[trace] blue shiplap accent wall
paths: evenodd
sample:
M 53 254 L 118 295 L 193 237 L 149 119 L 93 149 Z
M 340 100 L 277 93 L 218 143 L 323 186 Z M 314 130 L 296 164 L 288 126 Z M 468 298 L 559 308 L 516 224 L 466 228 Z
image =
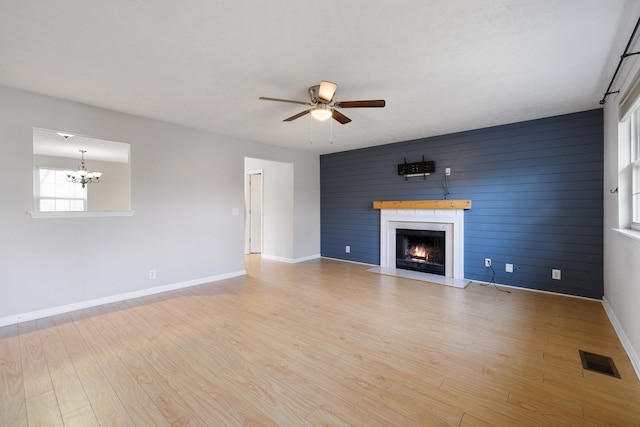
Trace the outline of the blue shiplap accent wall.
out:
M 601 299 L 603 289 L 603 111 L 599 109 L 589 111 L 423 139 L 325 155 L 321 156 L 321 256 L 379 265 L 379 211 L 372 208 L 373 200 L 414 200 L 443 198 L 442 181 L 445 167 L 451 168 L 452 174 L 448 177 L 449 199 L 472 199 L 472 209 L 465 212 L 465 278 L 490 282 L 492 273 L 484 267 L 484 258 L 492 258 L 496 283 Z M 425 159 L 435 161 L 436 171 L 424 180 L 420 177 L 405 179 L 397 175 L 397 163 L 422 161 L 423 154 Z M 562 269 L 562 280 L 551 280 L 552 268 Z M 514 263 L 514 273 L 505 273 L 505 263 Z M 351 253 L 345 253 L 345 245 L 351 246 Z

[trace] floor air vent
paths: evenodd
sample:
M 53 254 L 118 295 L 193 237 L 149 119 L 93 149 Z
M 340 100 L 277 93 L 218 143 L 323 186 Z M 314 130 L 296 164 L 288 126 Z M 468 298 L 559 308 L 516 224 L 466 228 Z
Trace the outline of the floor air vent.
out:
M 581 350 L 579 350 L 583 368 L 588 370 L 593 371 L 618 378 L 620 378 L 620 376 L 612 358 L 610 357 L 588 352 Z

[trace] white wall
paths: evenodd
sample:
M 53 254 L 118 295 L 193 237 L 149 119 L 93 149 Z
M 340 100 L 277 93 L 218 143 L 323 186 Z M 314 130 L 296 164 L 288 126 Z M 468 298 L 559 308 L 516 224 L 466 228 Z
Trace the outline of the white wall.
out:
M 612 90 L 621 89 L 621 95 L 609 95 L 604 110 L 605 147 L 604 156 L 604 232 L 603 240 L 604 248 L 604 300 L 605 306 L 640 378 L 640 262 L 640 240 L 633 239 L 615 230 L 629 227 L 631 205 L 630 200 L 631 176 L 628 162 L 630 157 L 626 130 L 628 125 L 619 123 L 619 104 L 637 75 L 640 75 L 640 62 L 628 58 Z M 624 49 L 630 33 L 626 33 L 624 40 L 619 40 L 619 50 Z M 629 18 L 634 22 L 623 27 L 632 29 L 636 19 L 635 15 Z M 619 193 L 610 193 L 617 188 Z
M 91 161 L 86 163 L 90 166 L 88 170 L 99 171 L 103 174 L 100 179 L 100 183 L 96 184 L 90 184 L 88 192 L 88 210 L 93 211 L 106 211 L 119 210 L 123 211 L 131 209 L 130 170 L 130 164 L 96 161 Z
M 298 261 L 313 257 L 320 257 L 320 185 L 319 156 L 318 162 L 313 165 L 313 170 L 301 170 L 299 164 L 294 164 L 294 201 L 293 205 L 294 209 L 294 235 L 293 244 L 294 258 Z M 317 228 L 312 225 L 318 224 Z
M 0 324 L 10 322 L 23 314 L 179 283 L 204 280 L 244 272 L 244 217 L 230 215 L 233 208 L 244 209 L 244 157 L 260 158 L 292 164 L 295 169 L 293 225 L 293 258 L 313 256 L 320 252 L 319 193 L 319 157 L 312 154 L 238 140 L 205 132 L 7 88 L 0 88 L 0 196 L 3 205 L 0 211 L 0 281 L 3 293 L 0 299 Z M 35 219 L 26 213 L 33 208 L 32 171 L 32 130 L 33 126 L 51 129 L 71 129 L 79 133 L 117 141 L 128 141 L 131 145 L 132 169 L 132 208 L 136 214 L 130 217 Z M 149 280 L 149 269 L 157 269 L 157 279 Z

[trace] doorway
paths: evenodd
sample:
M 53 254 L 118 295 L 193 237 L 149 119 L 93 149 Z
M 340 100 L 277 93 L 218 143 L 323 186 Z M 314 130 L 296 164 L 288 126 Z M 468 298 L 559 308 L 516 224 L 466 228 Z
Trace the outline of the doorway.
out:
M 245 157 L 245 237 L 245 254 L 258 253 L 262 256 L 285 261 L 293 260 L 293 252 L 294 211 L 293 206 L 294 196 L 294 165 L 290 163 L 278 162 L 262 159 Z M 261 204 L 257 200 L 251 201 L 252 191 L 249 183 L 254 179 L 253 192 L 260 190 Z M 258 217 L 256 208 L 260 209 Z M 259 241 L 259 248 L 255 247 Z M 256 184 L 261 179 L 260 185 Z M 254 194 L 256 199 L 258 194 Z

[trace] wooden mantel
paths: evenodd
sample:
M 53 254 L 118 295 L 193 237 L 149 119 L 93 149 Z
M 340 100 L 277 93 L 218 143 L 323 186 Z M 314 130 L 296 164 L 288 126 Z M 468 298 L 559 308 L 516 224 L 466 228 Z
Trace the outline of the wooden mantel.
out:
M 373 201 L 373 209 L 471 209 L 471 200 L 449 200 L 443 199 L 441 200 L 418 200 L 396 201 Z

